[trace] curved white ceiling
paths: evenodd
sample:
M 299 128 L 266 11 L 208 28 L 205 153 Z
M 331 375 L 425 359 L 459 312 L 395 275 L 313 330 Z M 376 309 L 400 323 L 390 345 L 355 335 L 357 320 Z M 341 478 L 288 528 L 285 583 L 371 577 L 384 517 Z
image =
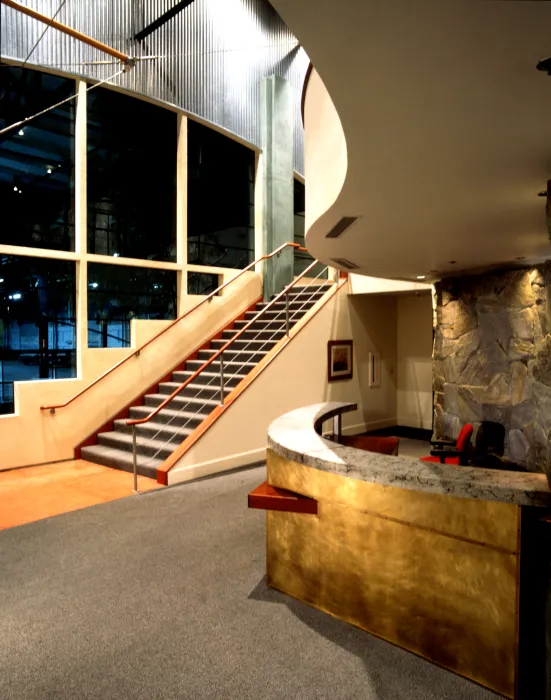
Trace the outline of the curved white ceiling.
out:
M 527 262 L 551 257 L 551 249 L 545 221 L 545 199 L 537 196 L 551 176 L 551 78 L 535 69 L 540 59 L 551 56 L 551 2 L 463 0 L 459 2 L 427 0 L 271 0 L 274 6 L 305 48 L 331 96 L 342 123 L 348 149 L 348 169 L 345 184 L 333 207 L 311 227 L 306 241 L 312 253 L 323 260 L 342 256 L 360 265 L 362 274 L 411 279 L 421 274 L 433 277 L 462 270 L 514 262 L 521 256 Z M 340 239 L 325 239 L 325 235 L 342 216 L 362 216 Z

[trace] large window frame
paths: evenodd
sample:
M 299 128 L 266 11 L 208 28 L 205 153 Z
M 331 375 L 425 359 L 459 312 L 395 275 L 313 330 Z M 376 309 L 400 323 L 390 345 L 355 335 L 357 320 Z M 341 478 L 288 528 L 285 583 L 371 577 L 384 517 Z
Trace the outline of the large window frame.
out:
M 188 140 L 187 127 L 190 116 L 182 110 L 127 90 L 103 85 L 100 89 L 116 90 L 135 99 L 142 100 L 177 114 L 176 195 L 176 261 L 170 262 L 88 253 L 87 190 L 87 90 L 92 82 L 60 71 L 27 66 L 26 69 L 57 75 L 74 80 L 76 94 L 75 105 L 74 152 L 74 250 L 70 251 L 45 248 L 34 248 L 0 244 L 0 254 L 72 261 L 76 267 L 76 350 L 77 366 L 76 379 L 82 379 L 84 375 L 83 368 L 88 352 L 108 352 L 110 348 L 88 348 L 88 264 L 93 263 L 176 271 L 177 285 L 175 313 L 178 318 L 189 308 L 188 275 L 198 272 L 216 276 L 221 284 L 235 274 L 231 268 L 188 264 L 187 257 L 188 242 L 187 238 Z M 260 212 L 262 203 L 259 183 L 260 171 L 259 162 L 261 151 L 252 144 L 245 144 L 255 153 L 254 192 L 255 221 L 254 232 L 254 259 L 263 256 Z M 21 62 L 2 60 L 16 67 L 22 66 Z M 221 129 L 215 129 L 229 139 L 233 136 Z M 243 140 L 235 137 L 236 141 L 243 144 Z

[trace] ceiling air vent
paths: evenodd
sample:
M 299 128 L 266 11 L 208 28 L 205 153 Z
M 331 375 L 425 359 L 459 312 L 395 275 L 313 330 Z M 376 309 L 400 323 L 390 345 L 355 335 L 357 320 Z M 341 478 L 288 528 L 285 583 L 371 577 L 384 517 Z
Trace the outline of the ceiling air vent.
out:
M 330 260 L 340 266 L 350 270 L 355 269 L 359 269 L 359 266 L 352 262 L 344 258 L 335 258 Z
M 337 223 L 326 235 L 326 238 L 337 238 L 342 235 L 345 231 L 347 229 L 356 221 L 358 217 L 342 217 Z

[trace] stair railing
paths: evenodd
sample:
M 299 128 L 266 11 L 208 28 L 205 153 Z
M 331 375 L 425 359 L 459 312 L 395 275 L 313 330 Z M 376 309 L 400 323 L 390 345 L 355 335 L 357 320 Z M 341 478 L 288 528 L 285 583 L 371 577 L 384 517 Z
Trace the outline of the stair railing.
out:
M 148 422 L 164 408 L 210 365 L 218 359 L 220 363 L 220 369 L 218 377 L 205 384 L 192 400 L 196 400 L 205 390 L 210 389 L 215 381 L 220 381 L 220 405 L 224 404 L 225 397 L 226 375 L 224 361 L 224 353 L 237 340 L 275 304 L 285 297 L 285 306 L 283 310 L 277 313 L 271 321 L 284 320 L 285 336 L 289 338 L 292 319 L 304 309 L 314 297 L 316 293 L 315 289 L 319 289 L 320 285 L 315 282 L 328 271 L 328 267 L 323 268 L 307 286 L 314 287 L 314 292 L 305 300 L 301 303 L 298 309 L 290 310 L 290 292 L 295 285 L 314 268 L 319 261 L 315 260 L 280 293 L 259 312 L 247 324 L 216 352 L 197 370 L 145 418 L 129 420 L 125 423 L 132 428 L 133 464 L 135 473 L 137 473 L 137 426 Z M 276 329 L 269 338 L 264 340 L 258 351 L 270 344 L 279 333 L 281 329 Z M 257 335 L 250 339 L 239 352 L 245 351 L 250 345 L 258 340 L 258 336 L 265 331 L 260 329 Z M 187 402 L 176 414 L 171 420 L 163 424 L 163 428 L 169 425 L 183 412 L 190 402 Z M 163 448 L 173 440 L 168 439 L 149 460 L 154 459 Z M 238 375 L 241 368 L 248 364 L 244 360 L 233 372 L 233 376 Z M 195 416 L 191 416 L 179 429 L 184 429 Z M 153 441 L 162 429 L 150 438 L 149 442 Z M 199 408 L 194 415 L 198 414 Z M 284 318 L 280 317 L 284 314 Z
M 243 269 L 234 277 L 221 285 L 198 303 L 197 305 L 176 319 L 133 352 L 107 370 L 80 391 L 63 403 L 57 404 L 40 406 L 40 410 L 49 410 L 52 415 L 58 409 L 65 408 L 114 371 L 134 357 L 138 357 L 143 350 L 174 326 L 179 323 L 197 310 L 204 304 L 209 302 L 223 290 L 237 280 L 246 272 L 250 270 L 263 261 L 280 254 L 285 248 L 290 247 L 307 252 L 307 249 L 295 243 L 289 242 L 283 244 L 271 253 L 262 256 L 248 265 Z
M 171 425 L 173 421 L 183 413 L 192 401 L 199 400 L 204 391 L 212 387 L 213 383 L 220 379 L 221 383 L 220 400 L 222 406 L 224 402 L 224 380 L 221 375 L 225 378 L 225 366 L 222 365 L 223 359 L 223 354 L 220 355 L 221 365 L 220 372 L 217 379 L 215 376 L 211 381 L 201 386 L 196 395 L 188 400 L 175 414 L 170 420 L 163 424 L 162 428 L 155 433 L 147 442 L 152 443 L 164 428 Z M 287 324 L 287 319 L 293 320 L 297 315 L 300 315 L 304 308 L 315 297 L 315 290 L 307 299 L 303 301 L 297 309 L 293 310 L 289 310 L 289 293 L 286 294 L 286 305 L 284 311 L 286 315 L 286 336 L 289 337 L 290 325 Z M 269 338 L 264 339 L 260 347 L 256 348 L 257 352 L 262 352 L 264 348 L 272 342 L 281 329 L 276 329 Z M 323 275 L 330 268 L 326 267 L 308 284 L 304 288 L 310 286 L 318 290 L 320 286 L 314 282 Z M 258 334 L 249 340 L 244 347 L 236 352 L 245 352 L 254 342 L 258 342 L 258 335 L 265 331 L 259 330 Z M 202 411 L 199 407 L 183 425 L 179 426 L 180 430 L 185 429 L 190 422 Z M 152 457 L 151 456 L 147 463 L 154 459 L 164 447 L 172 442 L 172 438 L 168 438 Z M 248 364 L 245 359 L 233 371 L 233 375 L 228 376 L 239 376 L 240 370 Z M 283 311 L 279 311 L 271 321 L 278 321 Z M 252 321 L 256 321 L 262 312 L 258 312 Z M 135 428 L 133 428 L 133 447 L 135 444 Z

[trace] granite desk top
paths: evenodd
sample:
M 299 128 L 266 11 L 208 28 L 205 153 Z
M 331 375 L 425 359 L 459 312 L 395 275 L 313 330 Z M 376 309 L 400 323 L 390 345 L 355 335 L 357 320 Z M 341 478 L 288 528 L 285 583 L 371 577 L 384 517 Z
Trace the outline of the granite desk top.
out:
M 422 461 L 413 458 L 389 456 L 340 445 L 321 436 L 321 427 L 324 421 L 342 413 L 356 409 L 356 405 L 350 403 L 328 402 L 304 407 L 285 414 L 273 421 L 268 430 L 268 446 L 277 454 L 306 466 L 344 476 L 383 485 L 466 498 L 497 501 L 521 505 L 551 507 L 551 495 L 546 476 L 542 474 L 456 466 Z

